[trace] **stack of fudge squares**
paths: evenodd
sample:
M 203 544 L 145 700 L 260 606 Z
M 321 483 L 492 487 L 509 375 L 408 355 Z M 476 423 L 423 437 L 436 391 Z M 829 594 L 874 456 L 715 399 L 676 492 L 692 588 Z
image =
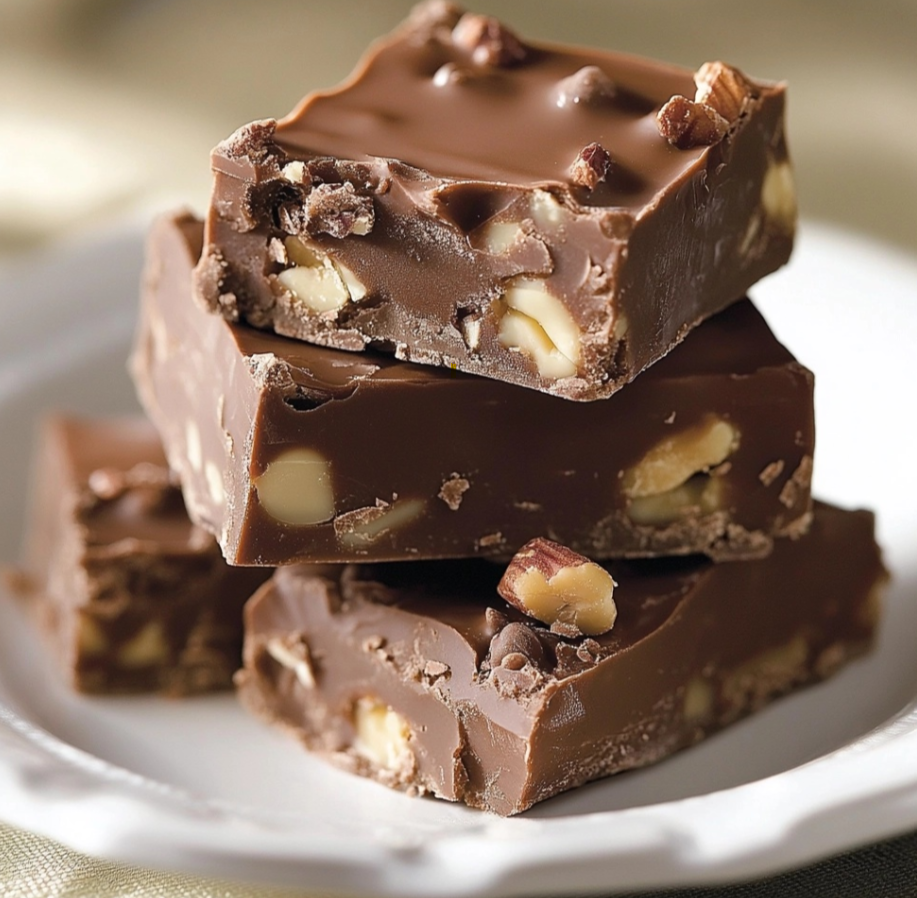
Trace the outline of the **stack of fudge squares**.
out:
M 411 794 L 430 794 L 508 816 L 587 781 L 659 760 L 799 686 L 823 679 L 872 645 L 884 572 L 871 514 L 812 501 L 813 375 L 778 342 L 744 292 L 790 257 L 797 207 L 784 133 L 784 85 L 756 81 L 720 62 L 693 71 L 617 53 L 523 42 L 499 21 L 436 0 L 418 6 L 404 25 L 372 47 L 348 82 L 310 96 L 288 118 L 245 125 L 213 151 L 215 185 L 206 222 L 184 212 L 160 219 L 150 235 L 139 328 L 130 370 L 156 435 L 146 422 L 53 422 L 44 441 L 58 475 L 40 509 L 65 500 L 84 517 L 70 533 L 38 514 L 34 555 L 51 599 L 79 684 L 99 692 L 137 687 L 187 693 L 229 684 L 244 631 L 244 665 L 234 678 L 244 706 L 340 766 Z M 117 532 L 135 527 L 128 551 Z

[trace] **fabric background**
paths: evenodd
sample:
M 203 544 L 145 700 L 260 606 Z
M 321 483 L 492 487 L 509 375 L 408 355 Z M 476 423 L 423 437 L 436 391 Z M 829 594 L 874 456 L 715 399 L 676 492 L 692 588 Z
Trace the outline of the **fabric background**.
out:
M 154 871 L 89 858 L 50 841 L 0 823 L 0 882 L 3 898 L 326 898 L 330 893 L 269 888 Z M 917 831 L 797 870 L 751 883 L 733 886 L 630 893 L 619 898 L 801 898 L 909 898 L 917 895 Z

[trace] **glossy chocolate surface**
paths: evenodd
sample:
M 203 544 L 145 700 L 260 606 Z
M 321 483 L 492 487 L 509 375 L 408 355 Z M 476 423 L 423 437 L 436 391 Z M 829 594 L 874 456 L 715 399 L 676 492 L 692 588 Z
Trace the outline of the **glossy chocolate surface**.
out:
M 719 566 L 697 557 L 607 563 L 617 582 L 618 619 L 611 631 L 599 637 L 563 638 L 502 602 L 495 589 L 503 568 L 485 561 L 350 566 L 320 570 L 303 566 L 280 570 L 246 607 L 245 669 L 238 679 L 244 703 L 258 715 L 285 726 L 307 745 L 342 766 L 408 792 L 430 794 L 504 814 L 515 814 L 546 798 L 596 778 L 657 761 L 794 688 L 824 678 L 870 646 L 879 611 L 879 592 L 886 576 L 873 535 L 873 515 L 817 504 L 811 533 L 799 539 L 779 541 L 770 558 Z M 398 714 L 386 732 L 410 734 L 386 756 L 354 710 L 365 701 Z
M 156 692 L 181 695 L 227 688 L 241 658 L 241 607 L 270 572 L 228 568 L 210 534 L 189 522 L 178 486 L 171 478 L 155 429 L 144 419 L 84 419 L 56 417 L 46 421 L 36 462 L 26 570 L 32 583 L 27 595 L 47 630 L 59 662 L 75 688 L 90 693 Z
M 201 225 L 188 215 L 158 222 L 150 239 L 142 316 L 132 366 L 141 401 L 160 432 L 173 470 L 179 473 L 192 520 L 218 534 L 226 558 L 237 565 L 510 555 L 531 538 L 544 533 L 592 558 L 704 552 L 720 560 L 766 555 L 775 535 L 802 533 L 808 523 L 814 434 L 811 374 L 778 343 L 750 302 L 742 301 L 709 321 L 621 393 L 601 402 L 575 403 L 489 379 L 401 362 L 385 355 L 344 353 L 291 340 L 211 316 L 190 299 L 191 270 L 200 249 Z M 298 450 L 327 461 L 325 486 L 332 496 L 324 521 L 302 525 L 272 516 L 262 494 L 263 478 Z M 724 453 L 694 459 L 678 442 L 709 427 L 728 430 L 735 439 Z M 667 454 L 686 463 L 664 483 L 636 488 L 633 476 L 645 459 Z
M 427 8 L 370 49 L 352 76 L 338 89 L 312 94 L 286 119 L 246 125 L 213 152 L 215 184 L 197 287 L 206 303 L 226 316 L 308 341 L 350 350 L 371 346 L 410 360 L 474 373 L 584 401 L 610 395 L 670 349 L 702 320 L 742 296 L 753 283 L 787 261 L 795 227 L 795 203 L 783 129 L 784 87 L 752 81 L 743 111 L 716 145 L 677 149 L 659 134 L 656 114 L 673 95 L 696 96 L 692 71 L 623 54 L 521 42 L 513 59 L 483 61 L 460 39 L 457 13 Z M 299 240 L 344 274 L 349 293 L 339 302 L 310 310 L 310 296 L 291 292 L 290 270 L 305 264 L 288 242 Z M 583 150 L 597 142 L 610 157 L 610 165 L 593 187 L 578 183 L 571 168 Z M 521 310 L 512 292 L 521 284 L 547 294 L 522 309 L 527 338 L 506 327 L 508 309 Z M 551 357 L 542 361 L 527 340 L 541 340 Z

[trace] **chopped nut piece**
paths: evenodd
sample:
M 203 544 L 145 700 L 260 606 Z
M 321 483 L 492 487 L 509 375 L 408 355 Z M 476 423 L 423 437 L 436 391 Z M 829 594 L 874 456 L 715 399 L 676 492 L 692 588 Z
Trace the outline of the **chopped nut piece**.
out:
M 478 246 L 483 250 L 494 255 L 501 255 L 509 250 L 515 243 L 523 238 L 524 232 L 519 222 L 487 222 L 480 230 L 477 238 Z
M 89 656 L 102 654 L 107 650 L 108 642 L 104 632 L 97 619 L 84 612 L 79 612 L 77 619 L 77 643 L 79 653 Z
M 300 633 L 290 637 L 279 637 L 269 640 L 266 645 L 266 649 L 269 655 L 280 664 L 293 672 L 303 687 L 309 689 L 314 688 L 316 684 L 309 647 L 304 637 Z
M 291 182 L 300 184 L 304 183 L 309 176 L 305 166 L 304 162 L 298 160 L 287 163 L 282 169 L 281 174 L 283 178 Z
M 723 138 L 728 128 L 728 122 L 710 106 L 692 101 L 676 94 L 660 110 L 657 116 L 657 126 L 661 135 L 671 144 L 680 149 L 687 149 L 715 144 Z
M 353 746 L 356 752 L 380 768 L 397 771 L 413 765 L 413 753 L 409 744 L 411 733 L 410 727 L 405 719 L 386 704 L 373 697 L 361 697 L 355 704 L 353 713 L 355 734 Z
M 164 662 L 168 656 L 168 648 L 162 624 L 155 620 L 148 623 L 129 640 L 123 644 L 117 654 L 118 661 L 123 666 L 129 668 L 145 667 Z
M 684 720 L 693 723 L 700 723 L 709 719 L 712 713 L 714 696 L 713 688 L 709 680 L 699 676 L 695 676 L 688 682 L 685 691 L 683 710 Z
M 539 229 L 547 230 L 572 219 L 570 211 L 549 191 L 540 189 L 535 189 L 532 194 L 530 202 L 530 213 L 534 222 Z
M 479 14 L 465 13 L 457 23 L 452 33 L 453 43 L 469 53 L 476 64 L 497 67 L 508 67 L 523 60 L 526 55 L 524 46 L 512 31 L 495 18 Z
M 438 494 L 438 498 L 445 502 L 448 507 L 453 511 L 457 511 L 461 504 L 464 493 L 470 488 L 470 484 L 468 480 L 457 473 L 453 473 L 448 480 L 444 482 Z
M 282 241 L 276 237 L 272 237 L 269 242 L 268 249 L 268 255 L 271 260 L 282 266 L 288 266 L 290 262 L 286 249 Z
M 611 629 L 618 614 L 613 598 L 614 582 L 611 576 L 604 568 L 564 546 L 542 538 L 536 538 L 521 548 L 512 559 L 498 586 L 498 592 L 506 601 L 526 614 L 549 625 L 558 620 L 576 627 L 581 634 L 598 635 Z
M 811 483 L 813 466 L 812 456 L 805 455 L 796 469 L 783 486 L 778 497 L 779 501 L 788 508 L 792 508 L 807 497 Z
M 744 111 L 746 106 L 755 94 L 753 86 L 743 73 L 731 66 L 718 61 L 705 63 L 694 76 L 696 87 L 695 102 L 703 104 L 713 109 L 730 124 L 734 123 Z
M 353 273 L 343 265 L 334 261 L 326 254 L 295 237 L 287 237 L 283 243 L 290 260 L 295 266 L 279 273 L 276 278 L 295 298 L 314 312 L 323 313 L 336 311 L 350 301 L 357 301 L 366 296 L 366 289 Z
M 550 631 L 556 635 L 571 639 L 576 639 L 583 634 L 576 625 L 560 620 L 554 620 L 550 626 Z
M 268 465 L 265 472 L 253 480 L 260 504 L 271 517 L 284 523 L 301 526 L 317 524 L 331 519 L 334 515 L 334 498 L 332 486 L 330 463 L 314 450 L 304 449 L 290 449 L 280 455 Z
M 660 495 L 685 483 L 695 474 L 708 471 L 722 462 L 738 448 L 739 434 L 731 424 L 715 416 L 709 416 L 700 423 L 663 440 L 648 451 L 638 463 L 626 471 L 623 478 L 623 487 L 625 495 L 632 499 Z
M 502 545 L 505 541 L 502 533 L 498 531 L 493 533 L 487 534 L 475 540 L 475 546 L 477 550 L 486 549 Z
M 797 206 L 796 191 L 792 168 L 787 160 L 777 163 L 772 163 L 765 174 L 761 191 L 761 203 L 769 220 L 787 233 L 792 234 L 795 230 L 797 215 Z
M 759 474 L 759 479 L 764 486 L 770 486 L 780 475 L 783 471 L 785 464 L 782 459 L 778 459 L 765 467 Z
M 350 182 L 341 184 L 319 184 L 307 195 L 304 206 L 306 228 L 310 234 L 324 233 L 336 238 L 344 238 L 352 234 L 364 236 L 371 232 L 374 224 L 374 213 L 372 197 L 358 195 Z
M 597 143 L 592 143 L 585 147 L 579 154 L 570 169 L 571 180 L 577 185 L 585 187 L 590 190 L 594 190 L 598 183 L 605 180 L 611 168 L 612 160 L 606 149 Z
M 425 502 L 417 498 L 390 503 L 378 500 L 376 506 L 371 506 L 338 515 L 334 521 L 335 534 L 342 544 L 351 548 L 357 548 L 369 545 L 387 533 L 413 521 L 424 510 Z
M 627 515 L 635 524 L 658 527 L 671 523 L 687 516 L 702 516 L 712 514 L 723 506 L 723 495 L 722 480 L 701 474 L 692 477 L 684 483 L 672 489 L 659 494 L 632 499 L 627 509 Z
M 496 301 L 495 310 L 500 319 L 499 339 L 504 346 L 521 351 L 532 358 L 540 374 L 545 377 L 562 378 L 575 374 L 580 357 L 580 331 L 566 307 L 548 291 L 543 282 L 527 278 L 514 278 L 501 299 Z
M 460 321 L 460 326 L 463 340 L 470 351 L 475 352 L 480 344 L 481 330 L 481 319 L 479 315 L 470 313 L 463 316 Z
M 572 75 L 560 81 L 555 95 L 557 107 L 564 108 L 574 106 L 579 104 L 592 105 L 611 99 L 615 96 L 616 90 L 612 81 L 601 69 L 591 64 L 580 69 Z

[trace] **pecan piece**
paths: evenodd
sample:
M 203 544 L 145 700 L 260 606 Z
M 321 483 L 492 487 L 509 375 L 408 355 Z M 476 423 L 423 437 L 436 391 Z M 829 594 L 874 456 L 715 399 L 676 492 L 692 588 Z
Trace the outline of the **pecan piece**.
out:
M 497 587 L 498 592 L 507 602 L 526 614 L 550 626 L 559 620 L 571 638 L 577 634 L 599 635 L 611 629 L 618 613 L 613 598 L 614 580 L 604 568 L 566 547 L 542 538 L 536 538 L 521 548 L 512 559 Z
M 453 44 L 469 53 L 476 64 L 497 67 L 508 67 L 520 62 L 526 57 L 525 48 L 519 38 L 496 18 L 484 15 L 466 13 L 458 22 L 452 33 Z
M 599 182 L 605 180 L 611 168 L 612 162 L 610 155 L 601 144 L 595 142 L 582 149 L 570 169 L 570 175 L 573 183 L 591 190 L 595 189 Z
M 712 108 L 730 124 L 734 123 L 744 111 L 746 106 L 757 95 L 754 87 L 742 72 L 733 67 L 717 61 L 705 63 L 694 76 L 696 87 L 695 102 L 704 104 Z
M 671 98 L 660 110 L 657 116 L 657 126 L 661 135 L 671 144 L 680 149 L 690 149 L 695 147 L 712 145 L 720 141 L 726 133 L 728 126 L 726 119 L 710 106 L 690 100 L 677 94 Z

